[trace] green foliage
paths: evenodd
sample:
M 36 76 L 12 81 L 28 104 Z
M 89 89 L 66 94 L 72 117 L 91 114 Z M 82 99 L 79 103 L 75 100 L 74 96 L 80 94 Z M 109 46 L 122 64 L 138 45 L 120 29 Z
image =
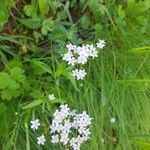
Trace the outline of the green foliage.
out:
M 44 101 L 40 100 L 36 100 L 27 105 L 22 108 L 24 109 L 28 109 L 39 105 Z
M 7 4 L 5 0 L 1 0 L 0 5 L 0 11 L 1 9 L 0 14 L 0 32 L 2 30 L 4 25 L 7 21 L 9 16 L 8 12 L 9 14 L 9 12 L 7 8 Z
M 1 98 L 4 100 L 11 100 L 13 98 L 20 96 L 21 93 L 22 95 L 22 90 L 20 89 L 22 85 L 20 84 L 23 84 L 26 79 L 26 76 L 24 74 L 24 70 L 20 68 L 16 67 L 14 67 L 10 72 L 10 74 L 3 72 L 0 73 L 0 82 Z
M 36 29 L 41 27 L 42 25 L 42 20 L 37 18 L 31 19 L 33 18 L 29 19 L 24 19 L 20 22 L 22 22 L 22 24 L 31 29 Z
M 69 1 L 61 0 L 35 0 L 27 1 L 1 0 L 0 5 L 0 31 L 2 31 L 0 37 L 0 138 L 0 149 L 8 150 L 41 149 L 63 150 L 61 145 L 56 146 L 51 144 L 46 144 L 42 147 L 36 144 L 36 138 L 42 133 L 49 135 L 49 124 L 53 112 L 60 103 L 67 103 L 73 108 L 88 112 L 93 119 L 92 128 L 92 136 L 91 140 L 84 144 L 81 150 L 103 150 L 107 149 L 112 150 L 132 150 L 138 147 L 148 150 L 149 146 L 149 141 L 142 139 L 131 141 L 131 137 L 136 136 L 135 134 L 149 134 L 150 115 L 149 110 L 150 106 L 149 99 L 150 77 L 149 79 L 150 69 L 149 70 L 150 62 L 149 56 L 150 30 L 150 5 L 149 0 L 128 0 L 124 1 L 88 0 L 80 0 L 78 4 L 76 0 Z M 82 81 L 76 81 L 71 75 L 72 68 L 62 61 L 62 55 L 66 50 L 66 43 L 71 43 L 79 45 L 87 43 L 95 43 L 102 38 L 106 41 L 106 49 L 99 51 L 99 57 L 92 61 L 86 65 L 87 77 Z M 31 118 L 39 118 L 43 123 L 44 130 L 40 129 L 39 132 L 31 132 L 30 125 Z M 56 99 L 51 102 L 48 98 L 48 94 L 54 94 Z M 111 117 L 116 117 L 116 123 L 112 125 L 109 121 Z M 8 28 L 11 32 L 7 32 L 3 29 L 8 20 Z M 103 138 L 104 142 L 100 139 Z
M 149 150 L 150 148 L 150 142 L 145 141 L 141 140 L 134 140 L 134 144 L 138 145 L 140 147 L 144 150 Z

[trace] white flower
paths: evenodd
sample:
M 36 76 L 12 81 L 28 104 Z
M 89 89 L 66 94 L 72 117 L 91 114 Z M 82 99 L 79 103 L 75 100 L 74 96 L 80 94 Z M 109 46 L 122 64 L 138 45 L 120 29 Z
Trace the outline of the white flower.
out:
M 53 135 L 52 134 L 52 138 L 51 142 L 54 144 L 59 142 L 59 135 L 57 134 Z
M 85 55 L 81 55 L 77 58 L 76 62 L 79 64 L 85 64 L 87 61 L 87 57 L 83 56 Z
M 97 47 L 101 49 L 103 49 L 103 48 L 105 45 L 105 41 L 104 40 L 100 40 L 100 38 L 98 44 L 97 42 Z
M 67 144 L 69 140 L 68 135 L 68 133 L 63 132 L 61 135 L 60 142 L 62 142 L 65 146 Z
M 89 59 L 89 58 L 93 58 L 98 57 L 98 53 L 95 46 L 92 44 L 88 44 L 80 46 L 77 46 L 70 43 L 66 45 L 67 51 L 68 49 L 67 53 L 64 54 L 62 59 L 66 61 L 67 61 L 68 65 L 70 65 L 74 66 L 79 64 L 83 65 L 87 63 Z M 84 69 L 82 70 L 74 69 L 76 70 L 72 70 L 72 75 L 78 80 L 83 79 L 87 73 L 86 73 Z M 105 41 L 103 40 L 99 40 L 98 44 L 97 42 L 97 47 L 99 48 L 103 48 L 105 45 Z
M 40 146 L 40 144 L 43 145 L 44 145 L 44 143 L 46 140 L 44 135 L 41 136 L 37 138 L 37 142 Z
M 70 65 L 74 66 L 76 64 L 77 60 L 73 57 L 72 56 L 70 60 L 68 60 L 68 65 Z
M 110 121 L 112 124 L 116 122 L 115 118 L 111 117 L 113 118 L 110 118 Z
M 64 54 L 62 59 L 64 60 L 69 61 L 71 60 L 73 56 L 72 52 L 66 52 L 68 53 Z
M 68 51 L 75 50 L 76 49 L 76 45 L 74 45 L 70 43 L 71 44 L 66 45 L 66 46 L 68 50 Z
M 61 104 L 63 105 L 60 105 L 61 111 L 63 114 L 69 113 L 70 109 L 67 104 L 65 105 Z
M 40 125 L 39 120 L 40 119 L 38 119 L 30 121 L 32 125 L 31 124 L 31 128 L 34 130 L 37 130 Z
M 70 108 L 66 105 L 62 104 L 61 106 L 60 104 L 60 110 L 56 110 L 54 113 L 52 123 L 52 125 L 50 126 L 52 137 L 51 143 L 57 143 L 59 142 L 64 144 L 62 145 L 67 145 L 73 148 L 73 150 L 80 150 L 80 148 L 81 144 L 89 139 L 90 139 L 90 135 L 91 133 L 89 129 L 89 125 L 91 124 L 91 119 L 85 111 L 83 113 L 79 114 L 78 114 L 76 110 L 70 110 Z
M 82 70 L 81 68 L 80 70 L 76 69 L 74 70 L 72 70 L 72 75 L 77 78 L 77 80 L 83 79 L 87 73 L 86 73 L 84 69 Z
M 48 95 L 49 99 L 50 100 L 54 100 L 55 98 L 54 94 L 50 94 L 52 95 Z

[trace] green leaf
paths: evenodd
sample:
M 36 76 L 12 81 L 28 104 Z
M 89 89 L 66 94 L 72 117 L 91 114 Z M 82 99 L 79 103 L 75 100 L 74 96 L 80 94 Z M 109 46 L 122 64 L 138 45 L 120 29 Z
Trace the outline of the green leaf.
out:
M 5 89 L 1 91 L 1 98 L 4 100 L 8 100 L 8 101 L 21 95 L 22 93 L 22 89 L 20 88 L 18 89 L 14 89 L 16 90 L 10 89 Z
M 33 18 L 35 19 L 29 18 L 31 19 L 25 19 L 21 20 L 21 23 L 27 27 L 31 29 L 37 29 L 41 27 L 42 25 L 42 19 L 38 18 Z
M 42 74 L 46 72 L 52 74 L 52 70 L 51 69 L 48 65 L 43 62 L 36 60 L 32 60 L 32 63 L 35 70 L 35 74 L 37 71 L 38 74 Z
M 11 91 L 6 89 L 5 91 L 4 89 L 1 93 L 1 98 L 4 100 L 8 100 L 8 101 L 12 99 L 13 96 L 12 95 Z
M 36 100 L 27 105 L 22 108 L 24 109 L 28 109 L 39 105 L 44 101 L 42 100 Z
M 9 12 L 8 12 L 6 0 L 1 0 L 0 3 L 0 31 L 2 31 L 4 25 L 7 21 L 9 16 Z
M 125 12 L 125 10 L 123 10 L 121 5 L 119 5 L 118 10 L 118 16 L 122 19 L 124 19 L 126 15 Z
M 26 76 L 24 74 L 24 70 L 22 68 L 18 67 L 14 67 L 11 71 L 10 76 L 17 81 L 23 82 L 26 78 Z
M 49 31 L 51 31 L 49 32 L 53 31 L 55 24 L 54 26 L 54 22 L 50 17 L 49 19 L 45 19 L 43 22 L 42 28 L 41 31 L 43 35 L 47 35 Z
M 38 0 L 40 11 L 42 15 L 43 15 L 47 14 L 49 10 L 49 6 L 47 0 Z
M 0 72 L 0 89 L 6 89 L 4 88 L 13 89 L 18 89 L 20 85 L 14 80 L 6 73 L 2 72 Z
M 144 150 L 150 150 L 150 142 L 148 142 L 141 140 L 134 140 L 134 144 L 138 145 Z
M 82 18 L 81 19 L 81 27 L 84 29 L 88 29 L 89 25 L 90 25 L 90 21 L 87 14 L 85 16 L 84 14 Z
M 128 51 L 135 54 L 142 54 L 149 53 L 150 51 L 150 46 L 144 46 L 146 47 L 142 47 L 134 48 Z

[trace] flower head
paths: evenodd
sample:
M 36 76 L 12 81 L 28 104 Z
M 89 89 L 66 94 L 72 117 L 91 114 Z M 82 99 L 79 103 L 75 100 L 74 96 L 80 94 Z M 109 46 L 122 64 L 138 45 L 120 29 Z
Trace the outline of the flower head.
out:
M 44 145 L 44 144 L 46 140 L 44 135 L 41 136 L 37 138 L 37 143 L 40 145 Z
M 31 127 L 33 130 L 37 130 L 40 125 L 39 120 L 40 119 L 36 119 L 36 120 L 29 121 L 31 122 Z
M 54 144 L 59 142 L 60 140 L 59 139 L 59 135 L 57 134 L 53 135 L 52 136 L 51 138 L 52 138 L 51 142 Z
M 82 70 L 81 68 L 80 70 L 76 69 L 74 70 L 72 70 L 72 75 L 77 78 L 77 80 L 83 79 L 87 73 L 86 73 L 84 69 Z
M 110 121 L 112 124 L 116 122 L 116 119 L 112 117 L 111 119 L 110 117 Z
M 54 100 L 55 98 L 54 94 L 50 94 L 52 95 L 48 95 L 49 99 L 50 100 Z
M 100 40 L 100 38 L 98 43 L 97 41 L 97 47 L 101 49 L 103 49 L 103 48 L 105 45 L 105 41 L 104 40 Z

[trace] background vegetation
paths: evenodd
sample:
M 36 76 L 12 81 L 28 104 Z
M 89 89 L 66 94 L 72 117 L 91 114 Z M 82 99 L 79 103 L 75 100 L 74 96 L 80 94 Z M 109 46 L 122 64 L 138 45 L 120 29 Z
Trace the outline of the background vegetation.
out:
M 83 145 L 82 150 L 136 150 L 141 149 L 150 150 L 150 77 L 150 61 L 149 57 L 150 43 L 150 0 L 65 0 L 0 0 L 0 83 L 0 149 L 5 150 L 30 150 L 39 149 L 64 150 L 61 145 L 54 145 L 50 144 L 49 125 L 53 111 L 59 104 L 62 101 L 68 104 L 72 107 L 82 111 L 85 110 L 93 117 L 92 136 L 90 141 Z M 69 42 L 79 45 L 85 43 L 95 42 L 99 39 L 105 39 L 107 43 L 105 49 L 99 52 L 99 57 L 92 61 L 87 66 L 88 74 L 84 81 L 77 81 L 72 78 L 70 74 L 71 69 L 62 59 L 62 55 L 66 50 L 65 45 Z M 30 121 L 34 116 L 40 118 L 43 122 L 44 127 L 40 133 L 34 133 L 30 128 Z M 37 146 L 36 141 L 37 135 L 43 132 L 49 136 L 48 142 L 43 146 Z M 54 93 L 57 100 L 50 102 L 47 95 Z M 116 117 L 116 123 L 112 125 L 109 121 L 111 117 Z M 103 138 L 104 142 L 100 139 Z

